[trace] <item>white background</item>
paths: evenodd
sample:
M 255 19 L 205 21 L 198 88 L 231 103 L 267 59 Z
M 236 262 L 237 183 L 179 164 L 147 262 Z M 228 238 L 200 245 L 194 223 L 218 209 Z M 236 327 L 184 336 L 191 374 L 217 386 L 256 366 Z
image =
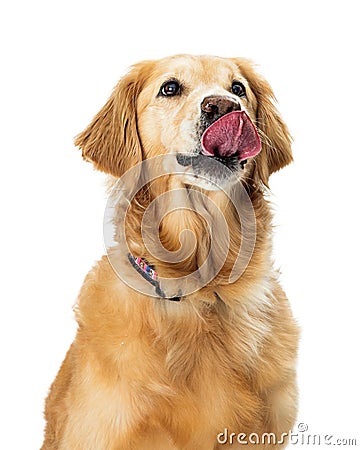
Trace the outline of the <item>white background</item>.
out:
M 15 0 L 0 8 L 1 53 L 1 176 L 1 233 L 0 237 L 1 283 L 1 362 L 0 405 L 2 412 L 0 448 L 6 450 L 38 449 L 42 443 L 44 399 L 75 332 L 72 308 L 86 272 L 103 253 L 102 220 L 105 202 L 103 175 L 95 172 L 73 147 L 72 140 L 104 103 L 121 74 L 133 62 L 182 52 L 250 57 L 258 63 L 277 95 L 279 107 L 295 138 L 294 149 L 295 163 L 271 178 L 276 229 L 274 257 L 282 272 L 282 281 L 302 330 L 298 369 L 300 393 L 299 422 L 308 423 L 310 433 L 329 433 L 341 438 L 360 437 L 359 426 L 359 242 L 359 120 L 360 90 L 358 2 L 307 1 L 181 1 L 119 2 Z

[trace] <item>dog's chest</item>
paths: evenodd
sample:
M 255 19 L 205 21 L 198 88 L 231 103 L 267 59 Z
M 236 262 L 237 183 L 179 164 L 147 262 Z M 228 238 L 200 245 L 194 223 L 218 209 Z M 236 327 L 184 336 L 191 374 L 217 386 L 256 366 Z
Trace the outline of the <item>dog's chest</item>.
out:
M 253 387 L 254 366 L 256 358 L 255 354 L 251 359 L 247 347 L 243 347 L 241 341 L 244 337 L 239 331 L 228 333 L 223 329 L 216 332 L 204 333 L 185 342 L 181 338 L 170 347 L 166 353 L 164 364 L 164 374 L 167 381 L 170 394 L 168 395 L 165 409 L 158 411 L 162 421 L 168 417 L 172 417 L 171 422 L 182 429 L 193 429 L 195 423 L 201 429 L 217 430 L 224 423 L 228 424 L 233 422 L 236 416 L 236 424 L 240 423 L 245 425 L 248 417 L 253 416 L 254 410 L 259 408 L 259 401 Z

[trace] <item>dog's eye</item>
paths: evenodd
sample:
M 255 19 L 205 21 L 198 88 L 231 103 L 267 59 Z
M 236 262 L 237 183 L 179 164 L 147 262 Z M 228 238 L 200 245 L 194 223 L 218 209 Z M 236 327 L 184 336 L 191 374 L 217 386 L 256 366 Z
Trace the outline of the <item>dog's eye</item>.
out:
M 233 94 L 234 94 L 240 97 L 245 97 L 246 95 L 246 89 L 244 85 L 241 82 L 237 81 L 233 81 L 231 89 Z
M 159 95 L 166 96 L 174 96 L 180 94 L 181 86 L 180 88 L 180 83 L 176 80 L 171 80 L 166 82 L 161 86 L 160 90 Z

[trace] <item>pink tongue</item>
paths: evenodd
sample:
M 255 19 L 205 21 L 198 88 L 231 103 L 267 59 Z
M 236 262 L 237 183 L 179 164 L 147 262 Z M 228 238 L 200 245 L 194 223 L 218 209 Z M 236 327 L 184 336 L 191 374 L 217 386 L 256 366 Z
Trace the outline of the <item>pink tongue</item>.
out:
M 202 153 L 207 156 L 215 156 L 228 157 L 238 155 L 239 160 L 241 161 L 258 154 L 261 149 L 261 142 L 255 127 L 247 114 L 243 111 L 234 111 L 221 117 L 207 128 L 203 134 L 201 141 L 202 147 Z

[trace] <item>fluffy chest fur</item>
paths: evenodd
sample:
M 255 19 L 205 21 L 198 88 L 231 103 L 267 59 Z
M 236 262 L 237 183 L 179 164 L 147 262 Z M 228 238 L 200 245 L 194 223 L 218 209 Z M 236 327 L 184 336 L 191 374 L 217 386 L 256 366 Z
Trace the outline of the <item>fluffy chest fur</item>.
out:
M 292 352 L 295 351 L 297 330 L 281 292 L 274 279 L 269 278 L 247 293 L 235 309 L 229 309 L 223 301 L 234 293 L 223 287 L 216 296 L 209 288 L 195 295 L 185 303 L 172 303 L 167 300 L 145 298 L 130 291 L 125 295 L 126 286 L 122 286 L 104 257 L 89 275 L 80 295 L 77 313 L 80 327 L 74 353 L 84 367 L 85 377 L 77 380 L 77 384 L 88 387 L 82 391 L 86 397 L 96 388 L 100 405 L 92 405 L 93 410 L 104 410 L 110 434 L 140 429 L 151 435 L 162 433 L 180 448 L 185 448 L 199 434 L 200 441 L 204 433 L 214 441 L 218 433 L 225 427 L 250 433 L 254 431 L 263 432 L 275 426 L 269 422 L 268 413 L 274 401 L 282 403 L 289 395 L 287 383 L 293 378 Z M 276 300 L 272 293 L 274 288 L 281 294 Z M 283 410 L 290 425 L 288 409 Z M 102 280 L 106 280 L 107 288 L 104 292 Z M 287 386 L 283 394 L 282 387 Z

